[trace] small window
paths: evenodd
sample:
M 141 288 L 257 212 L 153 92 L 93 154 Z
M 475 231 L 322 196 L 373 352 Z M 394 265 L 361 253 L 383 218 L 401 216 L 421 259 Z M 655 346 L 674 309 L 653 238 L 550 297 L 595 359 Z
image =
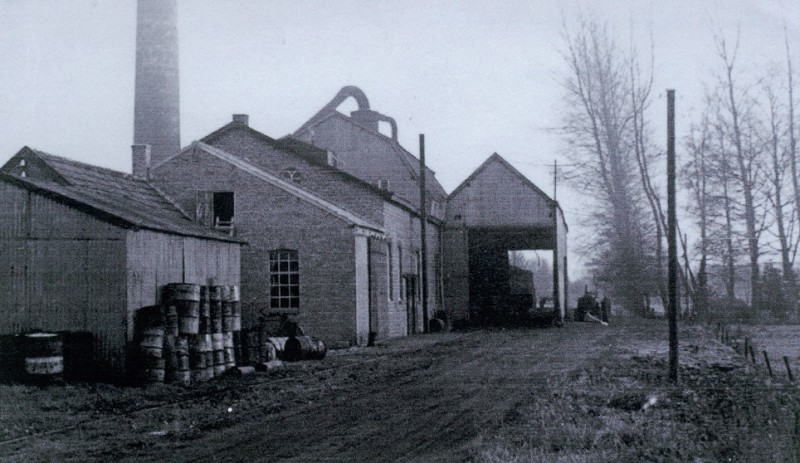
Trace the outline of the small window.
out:
M 435 200 L 431 202 L 430 215 L 434 217 L 439 217 L 440 211 L 440 207 L 439 202 Z
M 280 311 L 295 310 L 299 309 L 299 288 L 299 267 L 298 252 L 295 250 L 282 249 L 270 251 L 270 305 L 271 309 Z
M 302 173 L 298 169 L 293 167 L 290 167 L 283 170 L 282 175 L 285 178 L 293 182 L 298 184 L 302 182 Z
M 228 227 L 232 226 L 234 214 L 234 192 L 213 192 L 213 215 L 214 225 L 217 227 Z

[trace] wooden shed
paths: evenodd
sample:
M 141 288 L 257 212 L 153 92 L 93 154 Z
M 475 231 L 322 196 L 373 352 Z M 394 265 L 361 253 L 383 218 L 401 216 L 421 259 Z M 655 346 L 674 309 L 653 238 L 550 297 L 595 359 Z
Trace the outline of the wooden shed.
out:
M 487 321 L 502 319 L 500 312 L 509 304 L 511 291 L 511 269 L 508 258 L 508 250 L 553 250 L 553 300 L 557 321 L 564 319 L 567 299 L 567 226 L 560 206 L 498 154 L 494 153 L 459 186 L 448 196 L 446 227 L 443 240 L 445 264 L 445 302 L 454 320 Z
M 159 303 L 160 288 L 169 283 L 222 284 L 239 285 L 241 242 L 227 235 L 196 225 L 164 195 L 147 181 L 119 172 L 64 159 L 25 147 L 0 168 L 0 321 L 0 334 L 7 335 L 38 329 L 49 331 L 91 333 L 93 364 L 101 371 L 120 373 L 125 371 L 126 350 L 133 337 L 134 315 L 139 308 Z

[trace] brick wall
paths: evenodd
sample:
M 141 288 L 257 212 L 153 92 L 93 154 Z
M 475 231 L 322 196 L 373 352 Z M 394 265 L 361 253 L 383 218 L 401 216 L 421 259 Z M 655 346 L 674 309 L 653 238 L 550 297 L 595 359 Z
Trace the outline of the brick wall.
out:
M 269 251 L 276 249 L 297 249 L 300 266 L 300 309 L 298 320 L 308 334 L 320 337 L 331 346 L 347 346 L 356 342 L 355 321 L 356 294 L 354 230 L 349 224 L 329 213 L 246 173 L 198 149 L 183 154 L 158 167 L 153 173 L 158 185 L 187 211 L 195 212 L 196 191 L 233 191 L 235 196 L 234 224 L 237 236 L 247 240 L 249 244 L 241 249 L 241 291 L 244 327 L 258 324 L 258 315 L 269 311 Z

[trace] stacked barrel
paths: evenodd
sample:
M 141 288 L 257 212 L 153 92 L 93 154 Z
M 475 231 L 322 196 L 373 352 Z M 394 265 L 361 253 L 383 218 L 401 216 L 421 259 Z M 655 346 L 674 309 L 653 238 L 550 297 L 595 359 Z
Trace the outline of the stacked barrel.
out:
M 165 362 L 163 351 L 165 340 L 165 324 L 163 308 L 159 306 L 151 306 L 139 309 L 136 318 L 136 337 L 135 342 L 137 350 L 134 354 L 137 363 L 139 379 L 145 382 L 163 382 L 165 378 Z
M 140 378 L 146 382 L 165 382 L 185 385 L 210 379 L 235 366 L 238 358 L 236 349 L 241 327 L 241 312 L 238 286 L 204 286 L 182 283 L 175 283 L 164 286 L 161 305 L 140 309 L 137 318 L 137 341 Z

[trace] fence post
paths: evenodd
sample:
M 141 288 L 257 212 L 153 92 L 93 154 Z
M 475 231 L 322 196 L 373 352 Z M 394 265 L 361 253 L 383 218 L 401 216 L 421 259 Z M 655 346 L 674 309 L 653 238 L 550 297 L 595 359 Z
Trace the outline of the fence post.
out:
M 747 337 L 745 337 L 744 344 L 744 353 L 745 359 L 747 356 L 748 349 L 749 343 L 749 338 Z
M 768 354 L 766 350 L 763 351 L 763 354 L 765 361 L 770 377 L 773 377 L 773 373 L 770 362 L 768 356 Z
M 791 369 L 789 360 L 787 356 L 783 356 L 783 360 L 787 371 L 788 378 L 790 382 L 793 382 L 793 375 Z
M 754 350 L 752 345 L 749 346 L 749 351 L 752 363 L 754 364 L 756 363 L 756 359 L 754 354 Z

